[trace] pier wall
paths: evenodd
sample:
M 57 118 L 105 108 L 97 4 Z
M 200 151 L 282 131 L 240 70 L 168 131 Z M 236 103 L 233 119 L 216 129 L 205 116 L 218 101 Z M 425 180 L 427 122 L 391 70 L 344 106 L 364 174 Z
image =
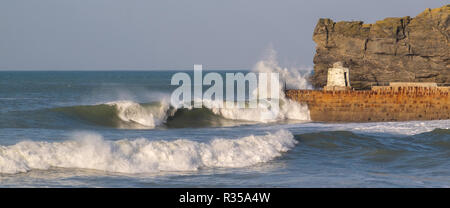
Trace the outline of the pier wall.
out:
M 350 122 L 398 121 L 419 120 L 431 120 L 450 119 L 450 91 L 449 87 L 416 87 L 412 86 L 400 87 L 386 86 L 384 87 L 378 87 L 371 90 L 362 90 L 358 91 L 354 90 L 335 91 L 313 90 L 286 90 L 286 96 L 291 99 L 308 105 L 310 112 L 311 120 L 316 121 Z

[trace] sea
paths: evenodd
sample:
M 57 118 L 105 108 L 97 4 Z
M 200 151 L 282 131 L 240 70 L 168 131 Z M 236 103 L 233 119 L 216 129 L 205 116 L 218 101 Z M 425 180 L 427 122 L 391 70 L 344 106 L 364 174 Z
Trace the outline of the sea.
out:
M 1 71 L 0 76 L 0 187 L 450 187 L 450 120 L 391 122 L 337 123 L 314 122 L 310 120 L 307 106 L 284 102 L 278 115 L 272 120 L 261 120 L 259 110 L 203 108 L 175 108 L 169 104 L 170 95 L 177 86 L 171 85 L 171 78 L 177 71 Z M 219 71 L 223 74 L 231 71 Z

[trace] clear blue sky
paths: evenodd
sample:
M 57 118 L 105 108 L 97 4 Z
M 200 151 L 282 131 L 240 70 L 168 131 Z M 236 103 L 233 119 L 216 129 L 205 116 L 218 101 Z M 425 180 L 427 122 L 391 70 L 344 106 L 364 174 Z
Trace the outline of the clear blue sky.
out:
M 449 3 L 442 0 L 316 0 L 312 1 L 298 0 L 182 0 L 175 1 L 165 0 L 7 0 L 0 0 L 0 70 L 120 70 L 191 69 L 193 63 L 201 63 L 212 69 L 226 69 L 251 68 L 259 59 L 269 44 L 277 51 L 280 62 L 285 65 L 298 65 L 311 66 L 315 47 L 312 37 L 314 26 L 319 18 L 326 17 L 336 20 L 361 20 L 369 23 L 386 17 L 405 16 L 415 16 L 426 8 L 437 8 Z

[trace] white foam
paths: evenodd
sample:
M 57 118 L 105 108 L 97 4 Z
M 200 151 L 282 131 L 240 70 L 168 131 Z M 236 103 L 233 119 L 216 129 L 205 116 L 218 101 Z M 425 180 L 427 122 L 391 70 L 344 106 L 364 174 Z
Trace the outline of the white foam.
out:
M 212 107 L 211 110 L 214 113 L 228 119 L 235 120 L 251 121 L 265 123 L 272 122 L 289 119 L 298 120 L 310 120 L 309 110 L 307 105 L 303 105 L 291 100 L 286 99 L 282 99 L 280 108 L 276 110 L 266 105 L 260 104 L 255 108 L 242 108 L 234 107 L 218 108 Z
M 297 142 L 288 130 L 280 130 L 275 133 L 259 136 L 253 135 L 236 139 L 214 139 L 207 143 L 202 143 L 184 139 L 172 141 L 150 141 L 144 138 L 134 140 L 124 139 L 116 142 L 104 140 L 101 135 L 90 133 L 80 133 L 75 135 L 76 139 L 63 142 L 40 142 L 24 141 L 11 146 L 0 146 L 0 173 L 12 173 L 25 172 L 35 169 L 48 169 L 52 167 L 93 169 L 112 172 L 133 173 L 143 173 L 165 171 L 194 171 L 200 168 L 221 167 L 244 167 L 272 160 L 295 146 Z
M 163 100 L 160 101 L 160 105 L 144 107 L 138 103 L 131 101 L 125 100 L 120 101 L 116 101 L 107 103 L 105 104 L 116 107 L 118 113 L 118 117 L 122 120 L 126 122 L 130 122 L 135 123 L 143 126 L 135 126 L 138 127 L 142 127 L 153 128 L 162 124 L 167 118 L 167 112 L 170 106 Z
M 311 72 L 311 68 L 306 68 L 302 69 L 298 68 L 283 68 L 279 66 L 276 55 L 276 51 L 270 47 L 267 51 L 267 56 L 256 64 L 253 69 L 254 72 L 263 73 L 278 73 L 281 80 L 279 88 L 280 109 L 273 117 L 277 120 L 293 119 L 296 120 L 310 120 L 310 113 L 307 105 L 296 102 L 289 99 L 285 96 L 283 89 L 285 83 L 287 88 L 296 89 L 311 89 L 312 87 L 308 82 L 307 78 Z M 270 89 L 263 89 L 268 91 L 264 94 L 270 95 Z
M 219 103 L 224 101 L 217 101 L 203 100 L 203 103 L 215 114 L 231 120 L 237 120 L 259 122 L 263 123 L 272 122 L 288 119 L 301 120 L 310 120 L 309 111 L 307 105 L 303 105 L 285 98 L 283 95 L 280 101 L 280 109 L 275 110 L 269 106 L 260 104 L 255 108 L 224 107 L 220 107 Z M 119 126 L 118 128 L 151 129 L 161 125 L 166 121 L 169 116 L 174 114 L 177 109 L 170 109 L 170 105 L 164 100 L 160 100 L 160 105 L 148 106 L 144 106 L 135 102 L 127 100 L 123 100 L 104 103 L 107 105 L 114 106 L 117 110 L 117 116 L 128 125 Z
M 280 78 L 283 83 L 279 83 L 282 85 L 286 84 L 286 87 L 292 89 L 312 89 L 312 87 L 309 83 L 307 78 L 312 72 L 312 67 L 305 67 L 301 68 L 297 67 L 286 68 L 281 67 L 277 60 L 277 52 L 271 47 L 266 50 L 266 54 L 264 58 L 256 63 L 252 70 L 252 71 L 262 73 L 278 73 Z M 284 86 L 280 86 L 281 90 Z
M 419 134 L 423 133 L 430 132 L 438 128 L 443 129 L 450 129 L 450 120 L 432 120 L 428 121 L 411 121 L 389 122 L 375 122 L 353 123 L 320 123 L 316 122 L 312 123 L 302 123 L 300 127 L 296 124 L 285 125 L 284 127 L 287 128 L 295 129 L 295 134 L 302 133 L 312 132 L 327 131 L 351 131 L 356 133 L 360 133 L 372 135 L 381 135 L 385 136 L 386 134 L 399 135 L 406 135 L 406 136 Z M 271 130 L 276 129 L 281 127 L 278 125 L 268 127 L 264 129 Z
M 372 133 L 376 134 L 379 133 L 385 133 L 405 135 L 413 135 L 432 131 L 437 128 L 446 129 L 450 129 L 450 120 L 433 120 L 431 121 L 414 121 L 392 122 L 386 122 L 364 123 L 353 123 L 347 124 L 347 128 L 353 131 L 359 132 Z

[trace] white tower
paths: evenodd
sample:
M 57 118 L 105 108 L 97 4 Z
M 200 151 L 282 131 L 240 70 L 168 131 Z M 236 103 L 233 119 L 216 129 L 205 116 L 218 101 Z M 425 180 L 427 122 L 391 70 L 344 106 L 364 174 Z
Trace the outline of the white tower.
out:
M 350 89 L 349 70 L 348 68 L 343 67 L 343 66 L 342 62 L 337 62 L 333 64 L 333 68 L 328 68 L 327 84 L 324 88 L 324 90 L 345 90 Z

